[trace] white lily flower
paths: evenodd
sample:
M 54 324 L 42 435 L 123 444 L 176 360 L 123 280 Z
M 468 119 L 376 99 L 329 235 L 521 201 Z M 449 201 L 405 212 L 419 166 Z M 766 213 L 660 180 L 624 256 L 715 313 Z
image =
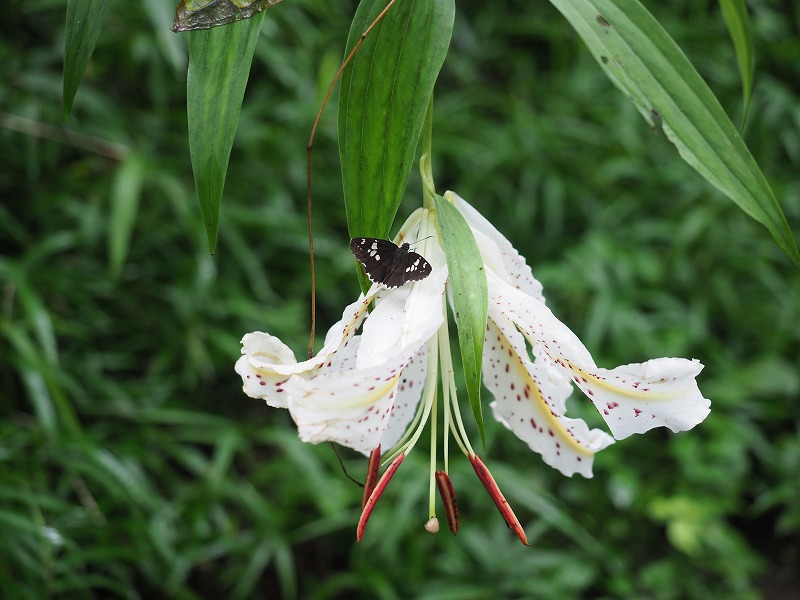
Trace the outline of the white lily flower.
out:
M 298 363 L 290 349 L 276 338 L 261 332 L 246 334 L 236 370 L 244 380 L 244 393 L 290 411 L 304 442 L 334 441 L 366 454 L 388 448 L 392 464 L 373 492 L 374 476 L 365 492 L 365 504 L 358 530 L 359 540 L 375 502 L 406 454 L 411 451 L 429 417 L 435 422 L 438 374 L 441 367 L 445 434 L 450 430 L 509 525 L 526 544 L 524 533 L 485 466 L 470 447 L 456 401 L 445 313 L 446 261 L 437 231 L 434 209 L 420 208 L 406 221 L 396 241 L 421 241 L 415 249 L 433 266 L 431 276 L 395 289 L 383 289 L 377 284 L 344 310 L 342 319 L 328 331 L 323 349 L 312 359 Z M 546 306 L 540 283 L 533 276 L 530 268 L 508 240 L 463 199 L 450 191 L 444 195 L 464 216 L 478 244 L 488 281 L 489 309 L 483 356 L 483 383 L 495 398 L 491 405 L 494 417 L 561 473 L 592 477 L 593 456 L 615 440 L 601 429 L 590 429 L 583 420 L 566 417 L 566 400 L 575 385 L 595 405 L 617 439 L 664 425 L 677 432 L 689 429 L 708 416 L 710 403 L 700 392 L 694 379 L 703 367 L 697 360 L 663 358 L 608 370 L 597 367 L 586 347 Z M 445 435 L 445 471 L 437 471 L 435 479 L 447 509 L 451 531 L 458 531 L 454 494 L 447 474 L 447 439 Z M 433 500 L 436 436 L 434 427 L 432 446 L 430 530 L 438 529 Z M 374 299 L 376 305 L 367 318 L 367 308 Z M 370 460 L 371 467 L 377 473 L 377 460 Z

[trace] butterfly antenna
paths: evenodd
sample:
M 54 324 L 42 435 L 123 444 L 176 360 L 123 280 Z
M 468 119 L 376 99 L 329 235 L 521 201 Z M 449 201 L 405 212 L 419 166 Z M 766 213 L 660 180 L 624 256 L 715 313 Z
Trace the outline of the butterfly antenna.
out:
M 342 460 L 334 443 L 330 441 L 330 445 L 333 450 L 344 473 L 346 477 L 359 486 L 363 488 L 365 485 L 354 478 L 348 473 L 346 468 Z
M 313 345 L 314 345 L 316 315 L 316 292 L 312 218 L 312 152 L 315 135 L 323 113 L 336 84 L 341 77 L 343 71 L 351 61 L 366 38 L 373 29 L 383 18 L 397 0 L 390 0 L 384 9 L 380 12 L 376 18 L 362 34 L 336 73 L 327 91 L 312 128 L 307 148 L 307 210 L 310 268 L 311 272 L 311 329 L 308 353 L 308 358 L 312 357 L 314 353 Z

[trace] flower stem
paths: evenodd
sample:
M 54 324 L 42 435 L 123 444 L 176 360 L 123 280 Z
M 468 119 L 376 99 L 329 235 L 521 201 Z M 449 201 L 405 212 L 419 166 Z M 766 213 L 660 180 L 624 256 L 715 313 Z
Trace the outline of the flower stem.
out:
M 432 126 L 433 104 L 433 95 L 431 95 L 427 109 L 422 134 L 422 154 L 420 160 L 420 168 L 423 190 L 423 208 L 435 209 L 435 187 L 432 172 Z

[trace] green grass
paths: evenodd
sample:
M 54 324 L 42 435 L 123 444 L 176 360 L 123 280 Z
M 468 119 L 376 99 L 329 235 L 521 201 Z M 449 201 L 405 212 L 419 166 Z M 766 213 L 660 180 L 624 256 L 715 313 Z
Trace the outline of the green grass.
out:
M 796 407 L 800 397 L 800 275 L 766 233 L 684 164 L 662 134 L 653 132 L 608 81 L 555 10 L 544 2 L 459 2 L 453 43 L 435 92 L 434 173 L 439 190 L 453 189 L 483 211 L 530 261 L 556 314 L 578 333 L 603 367 L 659 356 L 698 357 L 706 366 L 699 383 L 713 404 L 710 418 L 691 432 L 675 435 L 659 431 L 625 440 L 598 454 L 593 480 L 562 478 L 494 422 L 487 422 L 487 463 L 525 526 L 534 548 L 523 548 L 510 533 L 464 458 L 453 456 L 452 473 L 463 527 L 458 536 L 426 534 L 427 459 L 423 450 L 408 457 L 376 509 L 363 542 L 354 542 L 361 490 L 346 479 L 329 447 L 302 445 L 287 414 L 245 397 L 233 368 L 242 334 L 256 329 L 272 332 L 303 355 L 308 333 L 308 276 L 305 213 L 305 147 L 316 110 L 341 56 L 354 3 L 284 2 L 267 12 L 228 173 L 217 256 L 209 256 L 190 171 L 185 114 L 185 38 L 168 33 L 169 22 L 147 15 L 158 3 L 115 3 L 64 130 L 59 129 L 64 3 L 18 3 L 0 29 L 0 112 L 33 120 L 25 133 L 0 120 L 0 590 L 8 598 L 573 598 L 754 598 L 796 594 L 800 529 L 800 440 Z M 800 105 L 796 100 L 800 38 L 779 1 L 752 4 L 757 68 L 746 141 L 773 186 L 795 231 L 800 217 Z M 325 115 L 314 151 L 315 219 L 320 331 L 332 324 L 359 290 L 346 238 L 337 151 L 335 99 Z M 651 7 L 692 59 L 735 121 L 740 121 L 741 95 L 735 56 L 718 9 L 688 1 Z M 143 165 L 139 182 L 129 162 L 106 156 L 98 140 L 120 144 Z M 401 216 L 420 203 L 419 181 L 413 177 Z M 119 208 L 137 184 L 142 188 L 132 219 Z M 360 478 L 366 461 L 346 451 L 345 464 Z M 95 140 L 90 148 L 77 147 L 67 131 Z M 120 244 L 126 249 L 118 271 L 110 256 Z

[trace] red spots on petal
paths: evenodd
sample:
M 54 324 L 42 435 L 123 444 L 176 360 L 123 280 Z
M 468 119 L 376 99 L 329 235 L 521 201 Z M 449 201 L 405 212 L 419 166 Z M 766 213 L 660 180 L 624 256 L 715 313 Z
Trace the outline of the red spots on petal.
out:
M 554 433 L 552 429 L 548 428 L 548 434 L 552 437 L 554 437 Z
M 510 369 L 510 365 L 508 364 L 506 364 L 505 367 L 505 372 L 508 373 Z
M 634 411 L 635 417 L 637 417 L 643 412 L 639 409 L 635 408 L 633 409 Z
M 510 385 L 510 389 L 513 390 L 515 389 L 515 385 L 514 382 L 511 382 Z
M 265 381 L 261 381 L 258 383 L 262 386 L 265 386 L 266 384 L 266 382 Z
M 537 427 L 537 425 L 534 419 L 532 418 L 531 417 L 530 422 L 531 424 L 534 429 L 538 428 Z

